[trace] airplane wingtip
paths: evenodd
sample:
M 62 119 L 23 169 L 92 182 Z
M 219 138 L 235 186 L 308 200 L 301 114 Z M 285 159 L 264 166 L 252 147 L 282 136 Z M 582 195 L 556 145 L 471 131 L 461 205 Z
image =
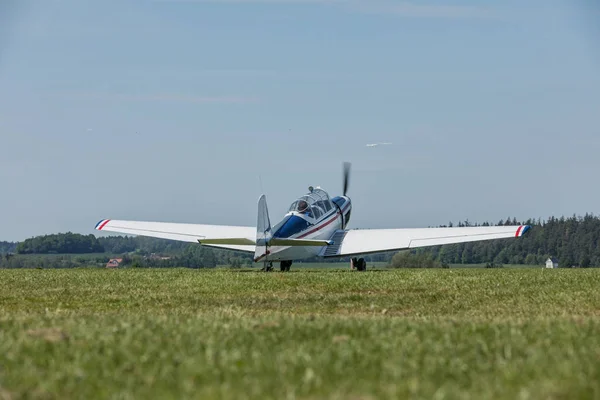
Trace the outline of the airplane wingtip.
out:
M 522 237 L 525 233 L 531 229 L 531 226 L 529 225 L 521 225 L 517 230 L 515 237 Z
M 103 219 L 98 222 L 95 227 L 96 230 L 102 230 L 102 228 L 111 220 L 109 219 Z

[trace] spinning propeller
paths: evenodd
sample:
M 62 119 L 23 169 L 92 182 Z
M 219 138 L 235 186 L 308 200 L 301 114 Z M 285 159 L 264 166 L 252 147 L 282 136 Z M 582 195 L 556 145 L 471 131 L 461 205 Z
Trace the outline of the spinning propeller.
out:
M 343 167 L 343 195 L 346 196 L 349 184 L 349 179 L 351 163 L 347 162 L 344 162 Z

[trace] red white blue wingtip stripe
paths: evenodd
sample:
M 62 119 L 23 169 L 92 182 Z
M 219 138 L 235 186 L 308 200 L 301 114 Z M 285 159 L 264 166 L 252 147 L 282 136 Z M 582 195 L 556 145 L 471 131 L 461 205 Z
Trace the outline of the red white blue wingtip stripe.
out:
M 515 237 L 521 237 L 532 227 L 528 225 L 522 225 L 520 226 L 519 226 L 516 232 Z
M 105 219 L 98 222 L 95 227 L 96 230 L 102 230 L 106 224 L 110 221 L 109 219 Z

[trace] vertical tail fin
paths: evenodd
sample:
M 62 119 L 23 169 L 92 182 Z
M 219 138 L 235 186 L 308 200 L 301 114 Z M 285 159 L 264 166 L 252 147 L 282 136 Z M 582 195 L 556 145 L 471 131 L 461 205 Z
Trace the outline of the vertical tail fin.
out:
M 264 194 L 259 198 L 258 205 L 257 228 L 257 244 L 261 239 L 265 240 L 269 240 L 271 237 L 271 227 L 266 200 L 266 196 Z
M 266 255 L 268 251 L 267 246 L 268 241 L 270 240 L 272 236 L 271 227 L 266 200 L 266 196 L 264 194 L 259 197 L 258 204 L 257 227 L 256 238 L 255 261 L 261 258 Z

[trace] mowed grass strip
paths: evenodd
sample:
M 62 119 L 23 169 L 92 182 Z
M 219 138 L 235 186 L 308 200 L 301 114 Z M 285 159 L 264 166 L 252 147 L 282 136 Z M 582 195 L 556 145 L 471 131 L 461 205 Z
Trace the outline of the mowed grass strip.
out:
M 497 399 L 600 398 L 600 270 L 499 269 L 495 270 L 399 270 L 361 273 L 335 270 L 267 274 L 251 271 L 167 269 L 135 270 L 0 270 L 0 398 L 263 398 L 278 399 L 355 398 L 492 398 Z
M 549 316 L 600 316 L 600 269 L 560 270 L 541 269 L 388 270 L 361 273 L 345 270 L 276 272 L 264 273 L 253 271 L 171 269 L 150 269 L 0 270 L 0 311 L 5 315 L 41 313 L 47 309 L 78 313 L 166 313 L 211 313 L 217 308 L 226 307 L 238 308 L 248 315 L 277 312 L 288 314 L 372 315 L 385 310 L 390 315 L 413 317 L 478 318 L 503 320 Z

